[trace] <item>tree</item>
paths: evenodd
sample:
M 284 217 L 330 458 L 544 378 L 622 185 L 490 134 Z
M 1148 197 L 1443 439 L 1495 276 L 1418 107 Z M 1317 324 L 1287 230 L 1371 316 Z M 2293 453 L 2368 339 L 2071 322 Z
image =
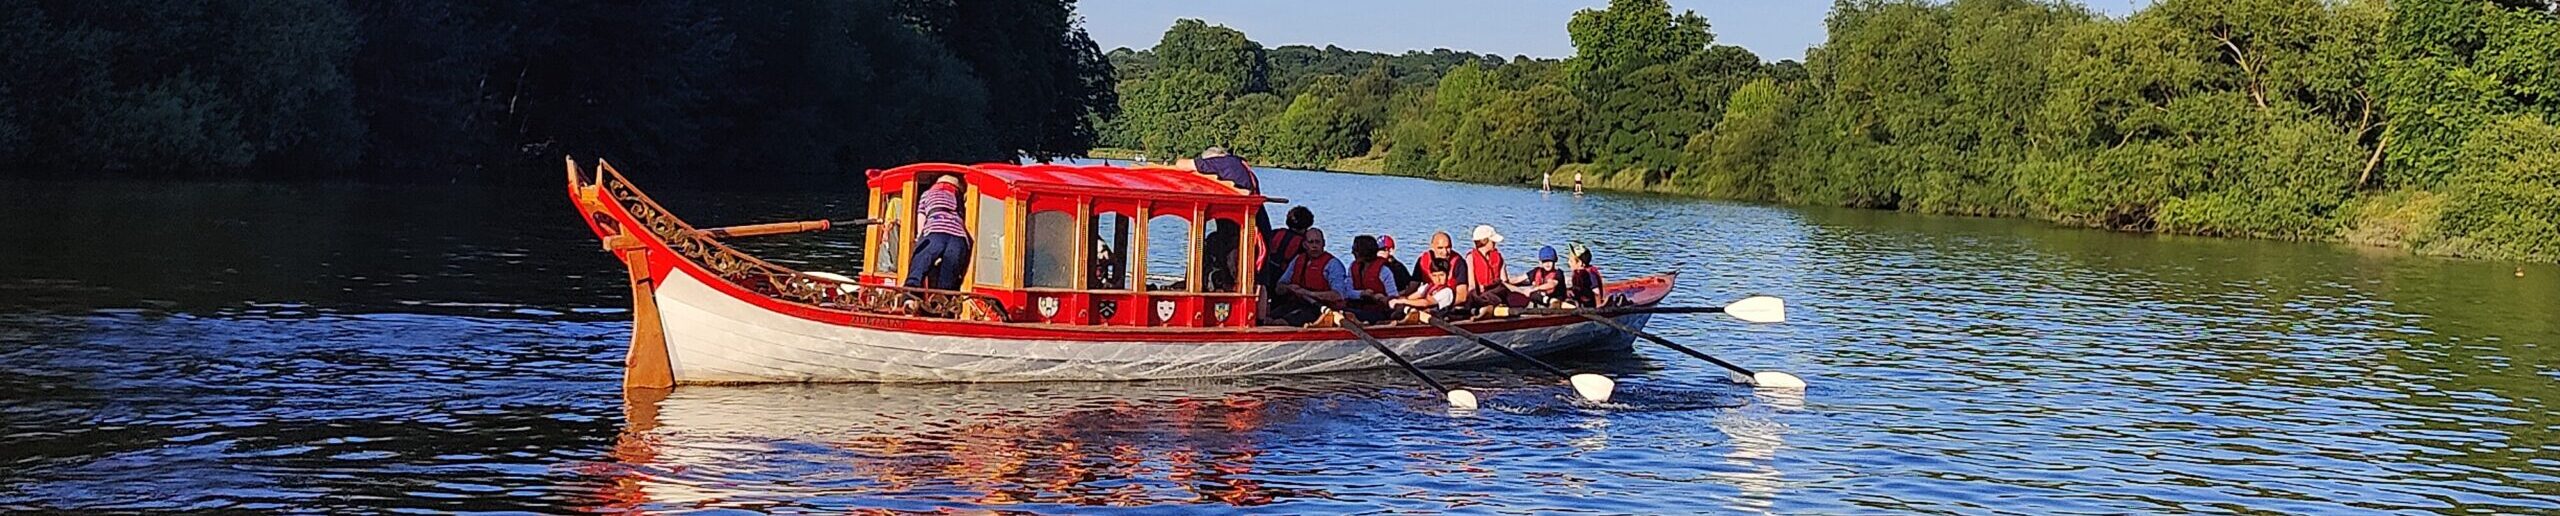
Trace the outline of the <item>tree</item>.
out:
M 1714 41 L 1708 22 L 1693 12 L 1684 12 L 1675 16 L 1666 0 L 1611 0 L 1607 8 L 1582 10 L 1575 13 L 1567 24 L 1567 32 L 1576 50 L 1574 65 L 1588 73 L 1606 73 L 1669 63 L 1705 48 Z
M 1780 150 L 1785 144 L 1786 102 L 1775 81 L 1763 78 L 1746 84 L 1733 93 L 1721 119 L 1711 132 L 1694 135 L 1686 145 L 1677 180 L 1683 190 L 1715 197 L 1758 200 L 1773 198 L 1775 182 L 1769 175 Z
M 1029 0 L 998 2 L 947 0 L 900 0 L 902 14 L 926 33 L 941 41 L 985 83 L 990 103 L 990 125 L 999 148 L 1043 158 L 1083 154 L 1095 144 L 1096 134 L 1092 120 L 1111 116 L 1119 107 L 1112 81 L 1112 65 L 1078 24 L 1072 0 Z
M 1231 95 L 1269 91 L 1266 55 L 1261 45 L 1246 38 L 1243 33 L 1223 26 L 1210 25 L 1198 19 L 1180 19 L 1167 31 L 1153 51 L 1162 68 L 1196 71 L 1211 79 L 1222 92 Z

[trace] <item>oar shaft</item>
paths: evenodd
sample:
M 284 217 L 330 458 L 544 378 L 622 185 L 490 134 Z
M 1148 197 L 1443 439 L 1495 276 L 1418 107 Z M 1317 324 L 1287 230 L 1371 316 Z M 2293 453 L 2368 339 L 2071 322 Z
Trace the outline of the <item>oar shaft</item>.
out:
M 1589 313 L 1612 315 L 1637 314 L 1679 314 L 1722 313 L 1726 311 L 1726 307 L 1678 307 L 1652 306 L 1650 307 L 1606 308 L 1597 309 L 1583 308 L 1536 308 L 1526 309 L 1523 313 L 1534 315 L 1567 315 Z
M 1666 339 L 1628 326 L 1610 318 L 1586 312 L 1579 315 L 1612 328 L 1710 362 L 1745 376 L 1752 376 L 1757 374 L 1750 370 L 1687 347 L 1672 342 Z
M 831 221 L 823 220 L 810 220 L 721 227 L 703 230 L 709 237 L 725 239 L 729 238 L 787 234 L 829 230 L 833 225 Z
M 796 221 L 721 227 L 702 230 L 707 236 L 720 239 L 800 233 L 806 232 L 825 231 L 838 227 L 856 227 L 879 223 L 880 219 L 857 219 L 841 222 L 825 220 Z
M 1371 346 L 1385 356 L 1431 387 L 1437 392 L 1446 393 L 1451 390 L 1434 379 L 1421 369 L 1400 355 L 1394 352 L 1367 332 L 1359 325 L 1348 318 L 1343 318 L 1337 325 L 1353 333 L 1358 339 Z
M 1530 364 L 1560 377 L 1572 377 L 1570 373 L 1526 354 L 1502 345 L 1443 320 L 1433 318 L 1426 321 L 1448 333 L 1470 340 L 1475 343 L 1499 352 L 1513 358 Z

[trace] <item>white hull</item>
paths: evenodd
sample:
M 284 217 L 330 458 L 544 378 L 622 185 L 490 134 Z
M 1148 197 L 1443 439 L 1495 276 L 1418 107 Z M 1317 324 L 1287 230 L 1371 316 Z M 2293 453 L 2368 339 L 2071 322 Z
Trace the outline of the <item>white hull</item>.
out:
M 1392 362 L 1359 340 L 1240 342 L 1135 342 L 1026 340 L 914 334 L 823 323 L 771 311 L 720 292 L 679 267 L 654 290 L 676 383 L 686 384 L 786 382 L 944 382 L 1105 381 L 1312 373 L 1391 367 Z M 1482 334 L 1490 340 L 1533 355 L 1576 349 L 1625 348 L 1634 338 L 1590 321 Z M 1501 359 L 1502 355 L 1454 335 L 1381 339 L 1390 348 L 1421 366 L 1440 366 Z M 1621 322 L 1641 329 L 1649 316 L 1635 313 L 1616 317 Z

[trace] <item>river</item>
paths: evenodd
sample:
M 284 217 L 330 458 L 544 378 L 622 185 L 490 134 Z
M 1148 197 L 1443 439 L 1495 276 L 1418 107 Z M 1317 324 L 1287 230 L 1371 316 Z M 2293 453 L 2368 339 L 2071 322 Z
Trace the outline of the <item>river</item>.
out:
M 1800 395 L 1765 393 L 1727 383 L 1713 366 L 1655 347 L 1560 362 L 1618 377 L 1618 400 L 1589 405 L 1534 371 L 1488 367 L 1443 373 L 1484 396 L 1486 409 L 1454 413 L 1398 371 L 1148 383 L 694 387 L 626 400 L 617 383 L 628 313 L 621 269 L 579 225 L 558 188 L 3 182 L 0 186 L 0 510 L 575 511 L 738 509 L 785 512 L 970 510 L 1337 513 L 1380 509 L 1430 512 L 1773 513 L 2560 512 L 2560 362 L 2560 267 L 2436 259 L 2332 245 L 2124 234 L 2050 227 L 2036 222 L 1766 206 L 1269 169 L 1266 188 L 1314 208 L 1340 248 L 1356 233 L 1392 233 L 1410 260 L 1430 231 L 1497 224 L 1517 261 L 1543 243 L 1588 242 L 1615 274 L 1681 270 L 1677 304 L 1721 303 L 1754 293 L 1787 298 L 1791 322 L 1757 326 L 1706 316 L 1655 317 L 1653 329 L 1745 366 L 1794 373 L 1813 385 Z M 651 194 L 702 226 L 853 215 L 853 202 L 829 196 L 655 191 Z M 857 243 L 847 234 L 758 238 L 746 246 L 790 265 L 850 271 Z

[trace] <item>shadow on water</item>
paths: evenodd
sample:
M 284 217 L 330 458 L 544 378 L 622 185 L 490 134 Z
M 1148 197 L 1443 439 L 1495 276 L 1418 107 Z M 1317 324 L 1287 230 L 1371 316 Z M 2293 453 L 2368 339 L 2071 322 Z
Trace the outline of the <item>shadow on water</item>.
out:
M 1791 323 L 1752 326 L 1712 317 L 1657 317 L 1651 330 L 1747 366 L 1799 374 L 1814 384 L 1802 395 L 1775 395 L 1726 384 L 1714 367 L 1654 347 L 1558 359 L 1568 369 L 1606 371 L 1621 382 L 1616 401 L 1591 405 L 1537 371 L 1496 366 L 1434 372 L 1485 397 L 1486 408 L 1456 413 L 1400 371 L 1145 383 L 699 387 L 625 398 L 616 381 L 628 316 L 619 272 L 552 190 L 207 184 L 1 184 L 0 362 L 0 510 L 580 511 L 704 509 L 1077 512 L 1123 506 L 1202 512 L 1782 512 L 2550 512 L 2560 509 L 2554 345 L 2560 337 L 2560 267 L 2435 260 L 2326 245 L 2136 235 L 2061 229 L 2030 222 L 1750 205 L 1270 170 L 1265 185 L 1315 210 L 1328 231 L 1396 236 L 1409 260 L 1431 231 L 1497 224 L 1517 265 L 1540 245 L 1593 244 L 1610 276 L 1681 270 L 1673 304 L 1717 304 L 1755 293 L 1787 297 Z M 704 226 L 857 215 L 858 202 L 832 195 L 756 195 L 653 191 L 679 213 Z M 850 232 L 740 241 L 754 253 L 810 270 L 851 270 L 861 252 Z

